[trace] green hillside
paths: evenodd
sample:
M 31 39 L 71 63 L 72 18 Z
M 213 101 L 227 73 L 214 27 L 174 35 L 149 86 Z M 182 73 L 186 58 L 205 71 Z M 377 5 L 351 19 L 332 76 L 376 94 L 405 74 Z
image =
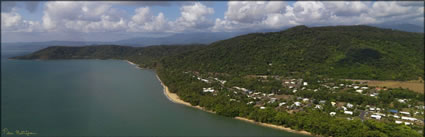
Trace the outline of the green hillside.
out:
M 170 67 L 204 72 L 218 72 L 242 75 L 255 74 L 270 75 L 296 76 L 300 77 L 312 75 L 321 75 L 339 78 L 366 79 L 390 80 L 399 80 L 416 79 L 424 76 L 424 35 L 420 33 L 413 33 L 389 30 L 366 26 L 353 26 L 321 27 L 309 28 L 305 26 L 298 26 L 287 30 L 279 32 L 249 34 L 217 42 L 210 45 L 195 52 L 177 55 L 163 60 L 163 64 L 169 65 Z

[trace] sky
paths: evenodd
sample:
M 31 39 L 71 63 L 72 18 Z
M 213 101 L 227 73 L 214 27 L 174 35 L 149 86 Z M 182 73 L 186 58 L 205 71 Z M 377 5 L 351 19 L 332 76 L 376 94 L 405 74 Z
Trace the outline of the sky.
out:
M 424 1 L 416 1 L 411 2 L 403 1 L 351 1 L 347 2 L 343 1 L 211 1 L 207 2 L 193 1 L 89 1 L 47 1 L 39 2 L 35 1 L 27 2 L 1 1 L 1 42 L 29 42 L 52 41 L 102 41 L 106 42 L 138 37 L 158 37 L 182 33 L 201 32 L 235 32 L 269 30 L 277 30 L 298 25 L 319 26 L 350 25 L 394 23 L 407 23 L 424 27 Z

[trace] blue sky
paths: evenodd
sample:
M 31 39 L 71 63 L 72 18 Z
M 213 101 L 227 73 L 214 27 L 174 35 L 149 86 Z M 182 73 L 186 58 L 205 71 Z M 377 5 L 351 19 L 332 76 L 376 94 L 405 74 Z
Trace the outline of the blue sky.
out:
M 400 2 L 392 1 L 370 2 L 328 1 L 252 1 L 212 1 L 208 2 L 186 1 L 123 2 L 119 1 L 105 1 L 101 2 L 95 1 L 82 2 L 70 1 L 28 2 L 10 2 L 2 2 L 1 16 L 2 42 L 19 42 L 62 40 L 111 41 L 142 36 L 161 36 L 179 33 L 204 32 L 226 32 L 272 30 L 278 31 L 283 28 L 299 25 L 321 26 L 336 25 L 350 25 L 390 23 L 405 23 L 423 26 L 424 18 L 424 3 L 420 1 L 412 2 Z

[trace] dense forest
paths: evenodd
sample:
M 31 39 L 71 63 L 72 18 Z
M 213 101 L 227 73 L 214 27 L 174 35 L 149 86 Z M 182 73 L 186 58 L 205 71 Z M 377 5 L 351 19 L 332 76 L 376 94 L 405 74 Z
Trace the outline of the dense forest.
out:
M 220 90 L 219 94 L 214 96 L 200 92 L 203 87 L 221 88 L 215 84 L 203 83 L 183 72 L 195 72 L 201 75 L 212 75 L 229 81 L 224 86 L 229 87 L 237 85 L 258 91 L 268 93 L 272 91 L 276 93 L 312 98 L 319 100 L 345 101 L 360 105 L 371 104 L 386 108 L 398 98 L 408 98 L 416 101 L 423 102 L 423 94 L 397 89 L 381 94 L 376 98 L 361 95 L 350 92 L 340 92 L 336 93 L 324 90 L 316 92 L 304 91 L 293 93 L 282 87 L 280 83 L 272 80 L 269 84 L 243 78 L 249 75 L 264 75 L 297 78 L 314 81 L 318 79 L 335 78 L 387 80 L 415 80 L 424 76 L 424 35 L 420 33 L 411 33 L 365 26 L 351 26 L 319 27 L 309 28 L 305 26 L 299 26 L 279 32 L 255 33 L 240 36 L 206 45 L 154 46 L 141 48 L 109 45 L 100 46 L 70 47 L 54 46 L 36 52 L 32 54 L 13 58 L 16 59 L 123 59 L 138 63 L 141 67 L 154 69 L 163 82 L 168 86 L 171 92 L 177 93 L 179 97 L 193 105 L 197 105 L 213 111 L 220 115 L 232 117 L 238 116 L 252 119 L 256 121 L 282 125 L 298 130 L 305 130 L 317 135 L 338 137 L 339 136 L 422 136 L 408 126 L 370 120 L 361 121 L 330 117 L 326 112 L 333 111 L 329 103 L 325 104 L 325 109 L 320 111 L 311 109 L 292 114 L 274 109 L 260 109 L 247 104 L 248 99 L 229 95 L 230 90 L 224 89 Z M 241 102 L 228 101 L 235 98 Z M 392 108 L 401 108 L 404 106 L 396 105 Z

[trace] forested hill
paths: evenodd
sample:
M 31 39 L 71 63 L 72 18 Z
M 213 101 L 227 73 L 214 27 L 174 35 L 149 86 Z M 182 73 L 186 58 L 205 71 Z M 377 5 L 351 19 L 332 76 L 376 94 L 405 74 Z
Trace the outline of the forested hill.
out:
M 216 72 L 239 75 L 254 75 L 252 74 L 291 76 L 297 77 L 320 76 L 340 78 L 389 80 L 404 80 L 417 79 L 424 76 L 424 34 L 398 31 L 367 26 L 348 26 L 314 27 L 298 26 L 280 32 L 256 33 L 238 36 L 230 39 L 215 42 L 207 46 L 190 45 L 186 46 L 153 46 L 142 48 L 109 45 L 103 46 L 71 47 L 64 47 L 56 46 L 47 48 L 26 56 L 16 57 L 18 59 L 79 59 L 92 58 L 107 59 L 111 58 L 120 59 L 128 59 L 137 63 L 144 67 L 157 67 L 157 61 L 161 60 L 160 64 L 169 69 L 185 71 Z
M 244 75 L 260 74 L 263 75 L 277 75 L 303 77 L 310 76 L 327 76 L 339 78 L 366 79 L 391 80 L 400 80 L 417 79 L 424 76 L 424 34 L 396 31 L 389 29 L 383 29 L 367 26 L 351 26 L 317 27 L 309 28 L 305 26 L 298 26 L 281 32 L 261 33 L 256 33 L 244 35 L 229 39 L 216 42 L 199 50 L 166 58 L 161 62 L 169 67 L 203 72 L 219 72 L 231 74 Z
M 148 68 L 154 68 L 157 64 L 158 60 L 165 56 L 174 55 L 189 51 L 198 49 L 204 45 L 184 45 L 162 46 L 136 47 L 125 46 L 111 45 L 102 45 L 100 46 L 88 46 L 80 47 L 58 46 L 54 46 L 50 47 L 40 50 L 28 55 L 10 58 L 13 59 L 42 59 L 46 60 L 59 59 L 122 59 L 129 60 L 140 65 L 141 67 Z

